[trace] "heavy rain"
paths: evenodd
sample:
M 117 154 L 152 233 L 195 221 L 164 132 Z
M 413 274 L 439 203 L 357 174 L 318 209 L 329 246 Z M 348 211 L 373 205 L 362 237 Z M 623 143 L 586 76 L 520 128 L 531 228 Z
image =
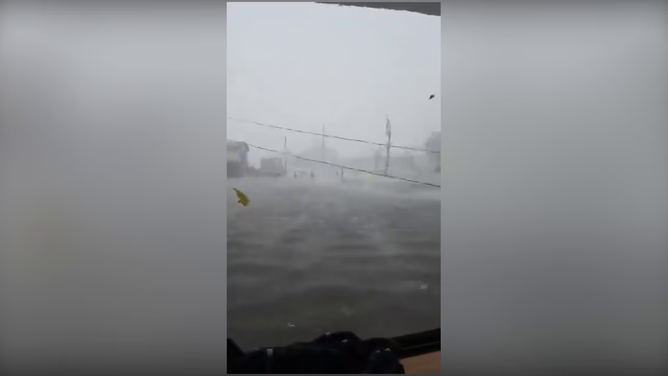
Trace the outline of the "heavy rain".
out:
M 228 6 L 228 134 L 227 157 L 228 195 L 228 334 L 243 347 L 278 345 L 314 338 L 328 331 L 352 331 L 362 337 L 392 337 L 439 328 L 440 323 L 440 102 L 434 99 L 440 91 L 440 18 L 413 13 L 320 4 L 235 4 Z M 395 25 L 405 25 L 400 34 Z

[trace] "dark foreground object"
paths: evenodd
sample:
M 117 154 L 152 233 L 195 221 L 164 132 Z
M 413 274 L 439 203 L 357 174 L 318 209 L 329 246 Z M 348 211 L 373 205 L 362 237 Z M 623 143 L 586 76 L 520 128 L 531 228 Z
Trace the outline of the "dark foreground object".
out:
M 355 334 L 348 332 L 336 332 L 323 335 L 310 342 L 299 342 L 283 347 L 263 348 L 244 353 L 232 340 L 228 338 L 228 373 L 233 374 L 361 374 L 405 374 L 398 355 L 401 350 L 395 341 L 387 339 L 370 339 L 362 341 Z

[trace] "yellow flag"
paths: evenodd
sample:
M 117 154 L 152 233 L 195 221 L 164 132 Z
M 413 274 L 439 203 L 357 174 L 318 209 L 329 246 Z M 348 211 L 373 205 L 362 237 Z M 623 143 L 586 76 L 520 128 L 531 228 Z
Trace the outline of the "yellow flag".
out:
M 248 206 L 250 202 L 250 201 L 246 195 L 242 192 L 239 190 L 235 188 L 232 189 L 235 191 L 238 198 L 239 199 L 238 202 L 239 203 L 244 206 Z

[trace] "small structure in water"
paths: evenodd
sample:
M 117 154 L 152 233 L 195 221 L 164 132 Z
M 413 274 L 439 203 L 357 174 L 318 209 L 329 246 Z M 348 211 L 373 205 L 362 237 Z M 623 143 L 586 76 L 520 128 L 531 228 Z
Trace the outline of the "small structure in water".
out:
M 260 162 L 260 174 L 264 176 L 271 176 L 278 177 L 286 175 L 287 172 L 284 166 L 282 158 L 262 158 Z

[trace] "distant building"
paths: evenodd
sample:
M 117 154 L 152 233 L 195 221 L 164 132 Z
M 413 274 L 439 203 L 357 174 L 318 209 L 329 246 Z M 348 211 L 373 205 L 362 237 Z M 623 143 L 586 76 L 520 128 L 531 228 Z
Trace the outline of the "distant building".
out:
M 227 173 L 228 177 L 235 177 L 244 176 L 248 170 L 248 157 L 249 147 L 245 142 L 231 141 L 227 141 Z
M 270 158 L 262 158 L 260 162 L 260 167 L 259 171 L 261 175 L 270 176 L 285 176 L 286 172 L 283 159 L 276 157 L 272 157 Z
M 390 157 L 388 173 L 390 175 L 405 177 L 413 177 L 429 169 L 429 162 L 425 156 L 412 153 L 406 153 L 396 154 Z M 378 152 L 373 155 L 342 160 L 343 165 L 380 174 L 384 173 L 386 158 L 383 152 Z M 360 175 L 357 172 L 351 172 L 350 176 Z
M 323 162 L 337 164 L 339 158 L 336 150 L 329 148 L 315 147 L 298 154 L 299 157 L 312 160 L 317 162 L 308 161 L 298 158 L 292 158 L 290 162 L 291 167 L 299 169 L 308 169 L 316 171 L 323 171 L 330 172 L 333 174 L 340 169 L 319 162 Z

